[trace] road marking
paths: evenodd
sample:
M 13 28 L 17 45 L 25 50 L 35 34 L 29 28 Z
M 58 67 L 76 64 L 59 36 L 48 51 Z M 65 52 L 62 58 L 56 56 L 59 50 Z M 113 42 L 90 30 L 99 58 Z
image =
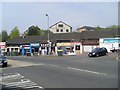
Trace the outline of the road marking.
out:
M 85 72 L 86 72 L 94 74 L 103 75 L 107 75 L 107 74 L 94 71 L 93 71 L 82 69 L 70 67 L 66 67 L 69 69 L 74 70 Z
M 8 74 L 4 74 L 0 77 L 0 81 L 2 82 L 0 82 L 3 86 L 3 88 L 7 88 L 16 89 L 17 90 L 17 88 L 30 89 L 36 89 L 34 88 L 45 89 L 43 87 L 39 86 L 34 82 L 31 81 L 31 80 L 23 78 L 25 77 L 18 73 L 10 73 Z
M 50 64 L 44 64 L 49 66 L 60 67 L 58 65 Z

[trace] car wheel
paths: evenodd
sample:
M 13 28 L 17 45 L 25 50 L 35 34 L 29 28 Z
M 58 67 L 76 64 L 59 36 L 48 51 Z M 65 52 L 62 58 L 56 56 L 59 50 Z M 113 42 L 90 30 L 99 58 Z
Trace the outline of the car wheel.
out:
M 99 54 L 96 54 L 97 57 L 99 57 Z
M 108 55 L 108 53 L 104 54 L 107 55 Z

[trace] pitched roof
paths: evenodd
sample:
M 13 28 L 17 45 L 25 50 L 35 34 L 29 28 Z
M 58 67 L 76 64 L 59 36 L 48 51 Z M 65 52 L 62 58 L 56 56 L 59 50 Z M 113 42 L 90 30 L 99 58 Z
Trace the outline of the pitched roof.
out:
M 60 21 L 56 23 L 49 27 L 50 28 L 59 23 L 63 23 L 68 26 L 72 28 L 71 26 L 67 24 L 62 21 Z
M 7 41 L 7 44 L 24 44 L 32 42 L 38 42 L 42 39 L 41 38 L 40 36 L 26 36 L 24 37 L 19 37 L 12 40 Z
M 52 38 L 52 39 L 59 40 L 72 40 L 79 41 L 81 36 L 81 33 L 71 32 L 73 33 L 58 33 L 53 35 Z
M 82 29 L 91 30 L 95 30 L 95 28 L 90 26 L 84 26 L 82 27 L 77 29 L 77 30 Z
M 89 39 L 92 38 L 90 39 L 95 38 L 109 38 L 116 37 L 117 34 L 118 36 L 118 30 L 101 30 L 99 31 L 88 31 L 82 32 L 82 37 L 80 38 L 85 39 Z
M 118 31 L 119 30 L 102 30 L 98 31 L 90 31 L 80 32 L 82 33 L 78 32 L 66 33 L 58 33 L 56 34 L 50 33 L 50 41 L 55 42 L 58 40 L 70 40 L 79 41 L 83 39 L 96 39 L 94 40 L 101 38 L 112 38 L 117 36 L 118 34 L 119 36 Z M 24 39 L 23 37 L 15 38 L 14 40 L 10 40 L 6 43 L 9 44 L 24 44 L 28 43 L 35 42 L 47 43 L 48 38 L 48 34 L 45 35 L 41 37 L 42 36 L 26 36 Z

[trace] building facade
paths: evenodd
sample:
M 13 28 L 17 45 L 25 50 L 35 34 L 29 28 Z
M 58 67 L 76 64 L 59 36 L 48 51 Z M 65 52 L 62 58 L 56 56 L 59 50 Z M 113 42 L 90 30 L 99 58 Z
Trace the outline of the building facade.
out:
M 109 30 L 104 31 L 105 30 L 101 31 L 88 31 L 80 33 L 79 32 L 63 33 L 50 33 L 50 39 L 51 45 L 48 44 L 47 39 L 47 34 L 41 37 L 42 36 L 27 36 L 23 38 L 23 37 L 16 38 L 13 40 L 6 43 L 7 46 L 5 51 L 8 52 L 17 52 L 21 54 L 19 55 L 26 55 L 27 51 L 28 52 L 34 55 L 36 54 L 39 55 L 47 55 L 49 51 L 51 52 L 48 54 L 56 54 L 57 56 L 57 52 L 58 48 L 60 48 L 62 49 L 64 54 L 68 54 L 66 53 L 71 52 L 78 54 L 81 54 L 85 52 L 89 52 L 93 49 L 97 47 L 106 47 L 108 50 L 109 51 L 114 48 L 119 49 L 118 47 L 120 47 L 120 38 L 113 38 L 118 34 L 117 30 L 113 31 L 114 30 L 107 31 Z
M 78 27 L 77 32 L 90 31 L 95 31 L 95 28 L 93 27 L 88 26 L 84 26 L 79 28 Z
M 61 21 L 59 21 L 59 22 L 55 24 L 50 27 L 49 28 L 50 31 L 54 33 L 68 33 L 72 32 L 72 27 L 69 25 Z
M 107 48 L 108 52 L 110 52 L 110 50 L 116 49 L 120 49 L 120 38 L 118 37 L 114 38 L 101 38 L 99 39 L 99 43 L 100 47 L 104 47 Z

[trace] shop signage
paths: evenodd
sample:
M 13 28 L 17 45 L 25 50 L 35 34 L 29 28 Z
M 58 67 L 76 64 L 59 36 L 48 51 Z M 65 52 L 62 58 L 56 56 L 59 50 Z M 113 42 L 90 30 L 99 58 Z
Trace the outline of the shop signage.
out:
M 72 45 L 81 45 L 81 42 L 71 42 Z
M 20 48 L 29 49 L 30 49 L 30 45 L 21 45 Z
M 31 45 L 30 43 L 31 47 L 40 47 L 40 44 L 38 43 L 31 43 Z
M 57 46 L 72 46 L 72 44 L 70 43 L 57 43 Z
M 120 39 L 104 39 L 103 42 L 106 43 L 119 43 L 120 41 Z

